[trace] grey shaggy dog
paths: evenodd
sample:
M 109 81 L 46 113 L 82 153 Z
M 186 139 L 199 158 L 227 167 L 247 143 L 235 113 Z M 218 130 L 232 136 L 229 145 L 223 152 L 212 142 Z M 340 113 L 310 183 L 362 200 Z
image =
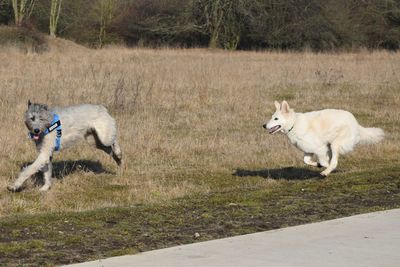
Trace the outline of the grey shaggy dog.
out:
M 110 116 L 105 107 L 98 105 L 85 104 L 60 108 L 49 109 L 46 105 L 40 104 L 34 104 L 29 101 L 27 110 L 25 114 L 25 123 L 29 131 L 30 137 L 34 140 L 38 152 L 38 156 L 34 162 L 22 170 L 14 184 L 7 187 L 10 191 L 16 192 L 21 190 L 24 182 L 31 176 L 40 171 L 44 173 L 44 184 L 39 190 L 46 191 L 51 187 L 52 177 L 52 155 L 55 150 L 62 150 L 70 147 L 76 144 L 79 140 L 85 139 L 99 149 L 111 155 L 118 165 L 121 165 L 122 157 L 122 153 L 117 141 L 117 130 L 115 120 Z M 55 114 L 58 115 L 61 126 L 56 129 Z M 57 130 L 61 127 L 61 131 Z

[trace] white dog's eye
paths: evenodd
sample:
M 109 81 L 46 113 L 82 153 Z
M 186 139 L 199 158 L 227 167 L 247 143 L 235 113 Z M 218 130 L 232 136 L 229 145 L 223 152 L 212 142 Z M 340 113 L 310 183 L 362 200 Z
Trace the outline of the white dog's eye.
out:
M 32 116 L 31 119 L 33 121 L 35 121 L 35 116 Z
M 274 120 L 278 120 L 278 118 L 274 118 Z

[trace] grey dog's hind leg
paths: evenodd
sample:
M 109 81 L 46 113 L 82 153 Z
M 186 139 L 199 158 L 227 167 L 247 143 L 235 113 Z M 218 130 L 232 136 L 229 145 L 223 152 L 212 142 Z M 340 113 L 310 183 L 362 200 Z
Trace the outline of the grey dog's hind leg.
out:
M 122 161 L 122 152 L 116 140 L 111 146 L 107 146 L 102 143 L 98 136 L 96 131 L 94 130 L 91 131 L 91 132 L 86 135 L 86 139 L 90 139 L 87 137 L 93 137 L 93 140 L 94 138 L 96 148 L 97 148 L 103 151 L 111 156 L 119 166 L 121 165 Z
M 119 145 L 117 141 L 116 140 L 112 146 L 111 145 L 113 153 L 112 155 L 114 159 L 117 163 L 119 165 L 123 164 L 122 163 L 122 152 Z

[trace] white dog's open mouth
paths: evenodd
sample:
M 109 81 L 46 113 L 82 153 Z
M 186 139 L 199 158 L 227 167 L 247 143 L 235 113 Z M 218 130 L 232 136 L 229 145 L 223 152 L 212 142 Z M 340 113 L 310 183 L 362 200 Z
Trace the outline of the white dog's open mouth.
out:
M 268 130 L 269 133 L 272 134 L 276 133 L 281 127 L 280 125 L 277 125 L 269 129 Z

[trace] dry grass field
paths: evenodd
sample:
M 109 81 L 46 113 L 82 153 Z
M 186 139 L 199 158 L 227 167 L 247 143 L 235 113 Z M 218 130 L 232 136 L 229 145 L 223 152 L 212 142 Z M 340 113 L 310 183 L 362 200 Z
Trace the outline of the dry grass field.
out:
M 246 192 L 257 192 L 257 199 L 263 199 L 270 192 L 275 192 L 272 199 L 289 214 L 295 214 L 290 201 L 284 202 L 282 198 L 292 196 L 288 188 L 297 192 L 307 190 L 307 185 L 315 195 L 326 188 L 335 193 L 326 203 L 345 193 L 351 196 L 371 196 L 378 192 L 389 196 L 376 195 L 376 199 L 385 199 L 385 204 L 367 204 L 360 197 L 355 206 L 377 209 L 399 205 L 400 105 L 400 53 L 362 51 L 357 53 L 328 54 L 261 52 L 236 52 L 162 49 L 154 50 L 113 47 L 100 50 L 90 50 L 78 47 L 71 49 L 62 46 L 45 53 L 23 53 L 11 47 L 0 49 L 0 119 L 1 123 L 0 146 L 0 215 L 7 222 L 14 222 L 14 217 L 94 210 L 117 207 L 158 207 L 179 199 L 211 199 L 217 195 L 236 196 L 244 193 L 243 203 L 250 203 Z M 54 156 L 56 182 L 48 193 L 40 193 L 34 181 L 28 182 L 25 190 L 16 194 L 7 192 L 6 186 L 16 178 L 21 167 L 35 159 L 36 152 L 22 120 L 28 99 L 53 106 L 62 106 L 80 103 L 93 103 L 105 105 L 118 122 L 120 143 L 124 154 L 125 163 L 121 173 L 109 157 L 85 144 Z M 273 100 L 286 100 L 299 112 L 330 108 L 346 109 L 354 114 L 363 126 L 384 128 L 387 138 L 379 145 L 357 147 L 354 152 L 339 159 L 338 171 L 325 179 L 318 179 L 318 170 L 304 166 L 301 154 L 281 135 L 270 136 L 261 126 L 274 111 Z M 303 206 L 317 204 L 319 197 L 301 201 Z M 327 216 L 332 217 L 364 210 L 360 208 L 347 211 Z M 332 211 L 327 204 L 317 212 Z M 110 254 L 91 254 L 90 259 Z M 322 219 L 313 213 L 312 221 Z M 115 254 L 134 251 L 119 250 Z M 1 242 L 16 240 L 10 237 Z M 273 227 L 291 224 L 287 222 Z M 73 258 L 70 262 L 82 260 Z

